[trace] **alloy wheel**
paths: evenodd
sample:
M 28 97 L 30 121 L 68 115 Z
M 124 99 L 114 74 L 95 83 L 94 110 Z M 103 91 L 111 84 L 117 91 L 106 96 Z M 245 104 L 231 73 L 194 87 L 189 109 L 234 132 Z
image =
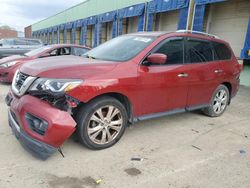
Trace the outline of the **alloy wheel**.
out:
M 228 101 L 228 96 L 227 92 L 223 89 L 219 90 L 216 94 L 214 98 L 213 105 L 213 109 L 216 114 L 219 114 L 223 112 L 227 105 Z
M 107 144 L 114 140 L 120 132 L 122 128 L 123 122 L 123 118 L 120 110 L 116 107 L 111 105 L 107 105 L 100 108 L 93 113 L 88 123 L 87 130 L 88 135 L 92 142 L 101 145 Z

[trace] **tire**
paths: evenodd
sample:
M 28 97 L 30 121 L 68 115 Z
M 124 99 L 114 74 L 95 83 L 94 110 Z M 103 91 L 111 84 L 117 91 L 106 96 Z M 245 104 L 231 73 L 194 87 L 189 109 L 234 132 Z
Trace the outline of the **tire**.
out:
M 219 85 L 214 92 L 211 99 L 209 106 L 203 109 L 204 114 L 211 117 L 217 117 L 222 115 L 225 111 L 229 103 L 230 96 L 228 88 L 224 85 Z
M 77 128 L 76 133 L 77 131 L 78 138 L 81 143 L 90 149 L 97 150 L 104 149 L 110 147 L 116 143 L 117 143 L 124 133 L 128 122 L 128 118 L 127 113 L 125 108 L 119 101 L 112 97 L 104 96 L 105 97 L 100 97 L 88 103 L 80 108 L 76 116 Z

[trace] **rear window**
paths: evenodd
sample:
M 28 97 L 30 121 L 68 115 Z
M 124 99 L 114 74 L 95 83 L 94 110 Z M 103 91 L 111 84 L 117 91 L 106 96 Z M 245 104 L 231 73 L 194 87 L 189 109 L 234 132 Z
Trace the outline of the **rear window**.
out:
M 213 61 L 213 52 L 212 47 L 209 41 L 198 40 L 194 39 L 188 39 L 187 42 L 186 54 L 189 58 L 189 61 L 186 63 L 195 63 L 206 62 Z
M 231 52 L 225 44 L 216 42 L 212 42 L 215 52 L 215 60 L 227 60 L 231 59 L 232 54 L 231 53 Z

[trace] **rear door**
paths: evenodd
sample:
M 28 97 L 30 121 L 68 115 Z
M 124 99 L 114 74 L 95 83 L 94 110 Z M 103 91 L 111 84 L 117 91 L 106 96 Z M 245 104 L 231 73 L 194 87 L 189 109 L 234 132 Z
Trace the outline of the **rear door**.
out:
M 187 72 L 189 76 L 188 93 L 187 104 L 187 108 L 193 109 L 198 108 L 205 106 L 209 103 L 213 93 L 217 87 L 223 81 L 221 62 L 215 60 L 215 53 L 212 46 L 211 42 L 206 40 L 195 38 L 190 38 L 190 37 L 185 40 L 186 47 L 185 56 L 186 60 L 185 61 Z

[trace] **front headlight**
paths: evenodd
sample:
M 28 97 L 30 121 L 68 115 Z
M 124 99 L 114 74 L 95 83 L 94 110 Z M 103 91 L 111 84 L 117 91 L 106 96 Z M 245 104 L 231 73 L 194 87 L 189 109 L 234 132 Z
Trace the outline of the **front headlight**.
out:
M 11 67 L 17 63 L 19 62 L 17 61 L 10 61 L 12 62 L 5 63 L 0 65 L 0 67 L 2 67 L 6 68 Z
M 64 93 L 73 89 L 79 85 L 83 82 L 82 80 L 72 79 L 55 79 L 43 78 L 39 78 L 33 83 L 29 89 L 30 92 L 35 91 L 39 92 L 40 91 L 44 91 L 52 93 L 58 93 L 56 94 L 63 93 Z

